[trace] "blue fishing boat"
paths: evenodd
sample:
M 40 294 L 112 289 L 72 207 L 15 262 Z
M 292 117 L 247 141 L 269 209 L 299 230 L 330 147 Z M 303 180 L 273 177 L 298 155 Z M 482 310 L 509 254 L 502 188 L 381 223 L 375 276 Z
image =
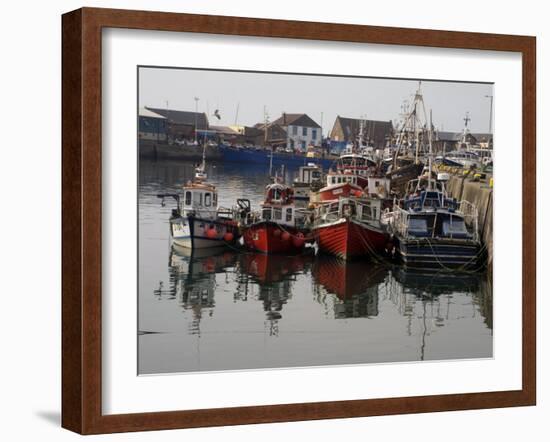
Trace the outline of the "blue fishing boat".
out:
M 424 177 L 410 183 L 415 187 L 415 191 L 409 193 L 404 199 L 401 206 L 395 205 L 393 211 L 390 223 L 390 228 L 396 240 L 396 252 L 406 267 L 419 267 L 449 270 L 453 269 L 468 270 L 474 270 L 480 268 L 481 245 L 479 239 L 477 225 L 477 212 L 476 207 L 466 201 L 459 202 L 455 199 L 447 197 L 444 188 L 444 184 L 436 185 L 429 185 L 431 179 Z
M 319 158 L 306 154 L 302 154 L 291 152 L 280 152 L 265 148 L 257 147 L 232 147 L 221 143 L 218 148 L 224 162 L 247 163 L 252 163 L 266 165 L 284 165 L 288 167 L 297 167 L 304 166 L 311 163 L 322 167 L 328 169 L 334 161 L 334 159 L 328 158 Z

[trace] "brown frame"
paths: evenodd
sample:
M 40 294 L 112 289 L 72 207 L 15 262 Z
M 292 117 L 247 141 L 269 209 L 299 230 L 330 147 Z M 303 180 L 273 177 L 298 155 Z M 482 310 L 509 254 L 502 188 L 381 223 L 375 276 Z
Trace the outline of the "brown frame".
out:
M 536 162 L 536 37 L 364 26 L 141 11 L 83 8 L 63 15 L 62 22 L 62 303 L 62 426 L 78 433 L 87 434 L 323 419 L 533 405 L 536 401 Z M 101 415 L 101 240 L 101 162 L 101 30 L 105 27 L 304 39 L 520 52 L 522 56 L 523 90 L 523 215 L 522 390 L 381 399 L 357 400 L 131 414 Z

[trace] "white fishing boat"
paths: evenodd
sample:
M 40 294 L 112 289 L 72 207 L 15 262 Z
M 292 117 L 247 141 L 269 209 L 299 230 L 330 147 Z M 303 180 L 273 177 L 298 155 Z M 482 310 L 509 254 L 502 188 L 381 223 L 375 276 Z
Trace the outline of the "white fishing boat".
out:
M 233 219 L 233 211 L 218 206 L 218 194 L 215 186 L 206 182 L 207 177 L 203 150 L 203 161 L 195 170 L 194 180 L 188 182 L 183 188 L 183 195 L 177 194 L 159 194 L 158 197 L 164 199 L 170 197 L 176 200 L 177 208 L 172 210 L 172 215 L 169 220 L 170 228 L 170 236 L 173 243 L 179 246 L 194 249 L 210 248 L 236 244 L 240 236 L 237 221 Z

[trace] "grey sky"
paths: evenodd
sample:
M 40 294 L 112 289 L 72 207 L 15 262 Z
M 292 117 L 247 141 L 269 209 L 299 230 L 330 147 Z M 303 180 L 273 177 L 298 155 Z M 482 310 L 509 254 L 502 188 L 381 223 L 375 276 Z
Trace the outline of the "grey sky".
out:
M 168 105 L 170 109 L 195 111 L 195 97 L 199 97 L 198 108 L 200 112 L 208 112 L 211 124 L 234 125 L 238 105 L 237 125 L 252 125 L 263 120 L 263 109 L 265 104 L 272 121 L 283 113 L 306 113 L 320 124 L 323 112 L 323 134 L 327 136 L 337 115 L 355 118 L 364 117 L 375 120 L 398 120 L 404 99 L 411 101 L 418 84 L 416 80 L 379 79 L 236 72 L 227 72 L 200 70 L 149 68 L 140 68 L 139 105 L 164 108 Z M 432 108 L 434 125 L 443 131 L 461 131 L 464 124 L 463 118 L 468 110 L 471 118 L 470 127 L 471 132 L 487 132 L 489 128 L 490 100 L 486 95 L 493 95 L 493 86 L 488 84 L 423 81 L 422 88 L 427 113 Z M 215 109 L 219 109 L 222 118 L 219 122 L 213 115 Z

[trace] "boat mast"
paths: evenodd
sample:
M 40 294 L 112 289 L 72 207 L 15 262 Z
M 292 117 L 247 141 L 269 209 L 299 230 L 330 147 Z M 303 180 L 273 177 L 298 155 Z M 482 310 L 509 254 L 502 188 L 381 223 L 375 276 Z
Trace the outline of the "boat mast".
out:
M 267 147 L 268 135 L 268 131 L 269 117 L 266 106 L 264 104 L 264 147 Z M 271 144 L 270 149 L 270 159 L 269 170 L 269 174 L 270 178 L 272 176 L 273 160 L 273 147 Z
M 432 158 L 433 154 L 432 145 L 432 111 L 430 108 L 430 117 L 429 121 L 428 138 L 429 145 L 428 166 L 429 164 L 428 171 L 429 175 L 428 182 L 428 190 L 433 190 L 432 183 Z

